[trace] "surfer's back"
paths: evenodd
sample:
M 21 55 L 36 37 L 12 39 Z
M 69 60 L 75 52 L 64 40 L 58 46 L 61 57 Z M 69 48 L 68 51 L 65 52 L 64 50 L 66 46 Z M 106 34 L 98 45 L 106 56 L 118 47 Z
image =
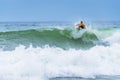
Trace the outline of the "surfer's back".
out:
M 86 29 L 85 24 L 84 25 L 83 21 L 81 21 L 80 24 L 76 25 L 78 26 L 78 30 L 80 30 L 80 28 L 85 29 Z

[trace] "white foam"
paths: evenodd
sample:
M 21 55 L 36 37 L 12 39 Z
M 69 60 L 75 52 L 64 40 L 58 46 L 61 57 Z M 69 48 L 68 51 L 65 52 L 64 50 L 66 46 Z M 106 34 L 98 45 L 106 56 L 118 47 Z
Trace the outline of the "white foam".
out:
M 120 44 L 120 32 L 118 31 L 117 31 L 109 37 L 105 39 L 107 41 L 112 44 L 116 44 L 114 43 L 119 44 Z
M 92 48 L 89 50 L 76 50 L 74 49 L 64 50 L 60 48 L 47 47 L 41 48 L 40 47 L 36 48 L 30 47 L 26 49 L 25 48 L 25 47 L 21 45 L 14 50 L 12 51 L 6 51 L 0 50 L 0 79 L 3 80 L 42 80 L 46 80 L 47 78 L 56 77 L 63 77 L 67 76 L 76 77 L 80 76 L 85 77 L 90 77 L 96 75 L 120 75 L 120 68 L 119 70 L 120 64 L 120 53 L 119 48 L 120 50 L 120 45 L 118 44 L 114 44 L 114 45 L 106 47 L 102 46 L 96 46 Z

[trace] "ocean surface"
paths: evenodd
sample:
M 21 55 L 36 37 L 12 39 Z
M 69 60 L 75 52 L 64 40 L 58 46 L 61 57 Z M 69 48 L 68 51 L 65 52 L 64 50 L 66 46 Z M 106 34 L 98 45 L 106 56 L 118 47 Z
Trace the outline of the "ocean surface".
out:
M 0 22 L 0 80 L 120 80 L 120 22 L 110 21 L 112 22 L 86 22 L 87 29 L 85 30 L 77 30 L 75 26 L 74 27 L 75 22 Z

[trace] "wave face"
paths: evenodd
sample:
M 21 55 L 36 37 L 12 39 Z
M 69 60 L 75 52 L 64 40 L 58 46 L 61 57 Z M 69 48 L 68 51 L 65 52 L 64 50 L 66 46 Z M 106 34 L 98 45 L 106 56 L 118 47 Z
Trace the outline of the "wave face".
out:
M 92 24 L 88 25 L 88 26 L 87 30 L 83 30 L 77 31 L 71 23 L 41 23 L 0 23 L 1 28 L 0 29 L 0 80 L 119 80 L 120 78 L 120 68 L 119 70 L 120 64 L 120 50 L 119 52 L 120 46 L 120 24 L 110 23 L 111 24 L 106 23 Z
M 80 31 L 78 32 L 73 30 L 63 29 L 65 30 L 55 29 L 47 29 L 49 30 L 45 29 L 39 30 L 32 29 L 32 30 L 16 31 L 4 32 L 0 32 L 0 43 L 2 46 L 0 47 L 4 47 L 6 49 L 14 48 L 20 44 L 27 46 L 29 46 L 31 44 L 35 47 L 39 46 L 42 47 L 46 45 L 57 47 L 60 47 L 64 49 L 74 48 L 78 49 L 83 48 L 83 49 L 85 48 L 89 48 L 96 45 L 94 42 L 99 40 L 96 35 L 97 34 L 95 34 L 91 32 L 86 30 L 84 31 Z M 12 44 L 12 48 L 11 46 Z

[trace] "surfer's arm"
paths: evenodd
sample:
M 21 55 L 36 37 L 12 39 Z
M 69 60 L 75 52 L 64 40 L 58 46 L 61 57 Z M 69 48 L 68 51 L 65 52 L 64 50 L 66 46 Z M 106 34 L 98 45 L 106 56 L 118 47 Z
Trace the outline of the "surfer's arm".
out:
M 79 26 L 78 24 L 77 29 L 80 30 L 80 25 Z

